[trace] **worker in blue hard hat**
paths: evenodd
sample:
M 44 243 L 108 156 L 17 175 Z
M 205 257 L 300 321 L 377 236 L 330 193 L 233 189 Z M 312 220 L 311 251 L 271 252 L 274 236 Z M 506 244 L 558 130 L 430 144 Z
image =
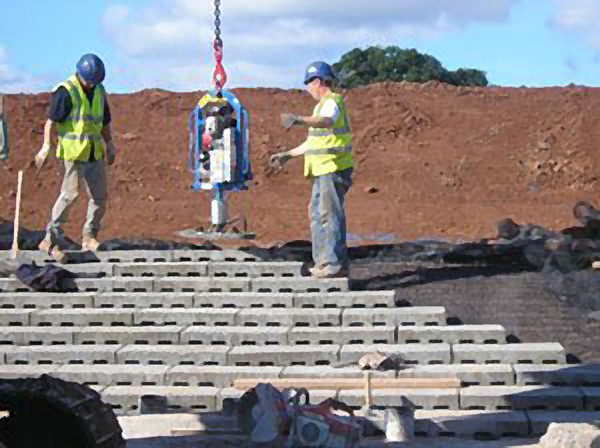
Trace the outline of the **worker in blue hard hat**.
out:
M 64 163 L 65 171 L 59 198 L 53 207 L 51 220 L 47 227 L 47 233 L 39 248 L 61 261 L 66 259 L 60 247 L 64 240 L 61 226 L 67 219 L 71 205 L 78 194 L 80 180 L 84 182 L 89 199 L 86 222 L 83 229 L 82 250 L 97 251 L 99 244 L 97 237 L 106 208 L 107 193 L 106 186 L 105 157 L 109 166 L 115 162 L 116 152 L 110 131 L 111 116 L 106 93 L 102 83 L 105 78 L 105 66 L 101 59 L 92 53 L 82 56 L 76 66 L 76 73 L 57 85 L 53 90 L 46 122 L 43 147 L 36 157 L 36 165 L 41 168 L 50 150 L 52 128 L 56 127 L 58 132 L 57 158 Z
M 346 220 L 344 206 L 345 196 L 352 185 L 353 162 L 352 155 L 352 137 L 347 110 L 342 96 L 333 92 L 332 87 L 335 76 L 331 67 L 326 62 L 314 62 L 307 67 L 304 82 L 307 90 L 318 103 L 314 109 L 312 116 L 307 117 L 290 114 L 281 114 L 281 125 L 287 129 L 294 125 L 308 126 L 308 137 L 302 145 L 289 151 L 276 154 L 271 157 L 270 163 L 275 166 L 281 166 L 293 157 L 304 155 L 304 175 L 312 181 L 312 194 L 309 207 L 311 226 L 314 267 L 309 272 L 318 279 L 348 276 L 348 262 L 346 240 Z

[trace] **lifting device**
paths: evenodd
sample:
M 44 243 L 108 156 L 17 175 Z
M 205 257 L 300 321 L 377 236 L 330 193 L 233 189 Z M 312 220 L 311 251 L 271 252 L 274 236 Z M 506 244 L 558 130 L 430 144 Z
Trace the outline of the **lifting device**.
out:
M 192 191 L 210 191 L 212 195 L 211 206 L 211 226 L 207 229 L 202 228 L 182 231 L 177 235 L 189 238 L 220 239 L 253 239 L 255 235 L 247 232 L 246 216 L 242 216 L 243 231 L 231 225 L 237 220 L 230 220 L 226 194 L 233 191 L 244 192 L 248 190 L 248 184 L 253 178 L 249 156 L 249 113 L 232 92 L 224 89 L 227 78 L 222 62 L 223 54 L 223 42 L 220 36 L 220 0 L 214 0 L 215 8 L 215 38 L 213 44 L 213 50 L 216 63 L 212 80 L 215 87 L 203 96 L 190 114 L 188 126 L 190 139 L 188 167 L 193 173 Z

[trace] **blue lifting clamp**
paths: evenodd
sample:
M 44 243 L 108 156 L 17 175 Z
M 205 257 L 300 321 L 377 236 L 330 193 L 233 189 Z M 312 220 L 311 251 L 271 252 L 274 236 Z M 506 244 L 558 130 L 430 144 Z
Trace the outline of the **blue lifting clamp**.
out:
M 254 235 L 246 233 L 246 225 L 244 216 L 244 233 L 235 228 L 233 232 L 226 231 L 227 225 L 232 223 L 229 219 L 225 194 L 232 191 L 239 192 L 248 190 L 248 185 L 253 179 L 249 157 L 249 113 L 232 92 L 222 89 L 213 89 L 203 96 L 190 114 L 188 123 L 189 137 L 189 150 L 188 167 L 193 174 L 193 183 L 191 189 L 195 191 L 212 191 L 211 212 L 211 227 L 209 233 L 201 229 L 197 231 L 185 231 L 179 235 L 190 237 L 222 237 L 253 238 Z

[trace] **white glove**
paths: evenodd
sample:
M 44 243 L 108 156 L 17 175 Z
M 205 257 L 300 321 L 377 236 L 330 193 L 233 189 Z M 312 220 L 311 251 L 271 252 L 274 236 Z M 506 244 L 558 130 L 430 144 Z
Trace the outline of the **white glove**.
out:
M 45 144 L 35 157 L 35 163 L 38 169 L 41 169 L 50 151 L 50 145 L 46 144 Z

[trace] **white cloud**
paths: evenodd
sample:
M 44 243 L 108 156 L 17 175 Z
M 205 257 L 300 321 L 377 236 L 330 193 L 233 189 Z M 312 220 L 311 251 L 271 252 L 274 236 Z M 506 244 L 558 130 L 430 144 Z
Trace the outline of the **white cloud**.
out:
M 556 13 L 550 23 L 559 29 L 570 32 L 574 32 L 582 35 L 587 45 L 593 49 L 600 51 L 600 29 L 597 24 L 600 23 L 600 2 L 597 0 L 555 0 L 556 4 Z
M 228 87 L 260 85 L 285 88 L 299 85 L 303 68 L 314 59 L 334 60 L 350 49 L 364 46 L 397 44 L 408 38 L 431 39 L 460 28 L 471 22 L 498 22 L 507 18 L 515 0 L 402 0 L 381 0 L 377 2 L 337 0 L 228 0 L 221 3 L 221 26 L 224 49 L 223 63 L 228 74 Z M 211 45 L 214 37 L 214 3 L 208 0 L 155 0 L 147 6 L 135 10 L 119 5 L 112 5 L 104 12 L 103 23 L 105 32 L 121 53 L 121 59 L 133 66 L 143 64 L 146 70 L 131 70 L 138 85 L 184 90 L 203 88 L 209 85 L 200 81 L 211 77 L 214 64 Z M 255 80 L 250 84 L 241 79 Z M 157 84 L 146 84 L 152 80 Z
M 43 91 L 48 89 L 47 83 L 45 77 L 37 77 L 22 70 L 15 69 L 9 62 L 9 57 L 8 53 L 4 47 L 0 44 L 0 92 L 5 93 L 38 92 Z

